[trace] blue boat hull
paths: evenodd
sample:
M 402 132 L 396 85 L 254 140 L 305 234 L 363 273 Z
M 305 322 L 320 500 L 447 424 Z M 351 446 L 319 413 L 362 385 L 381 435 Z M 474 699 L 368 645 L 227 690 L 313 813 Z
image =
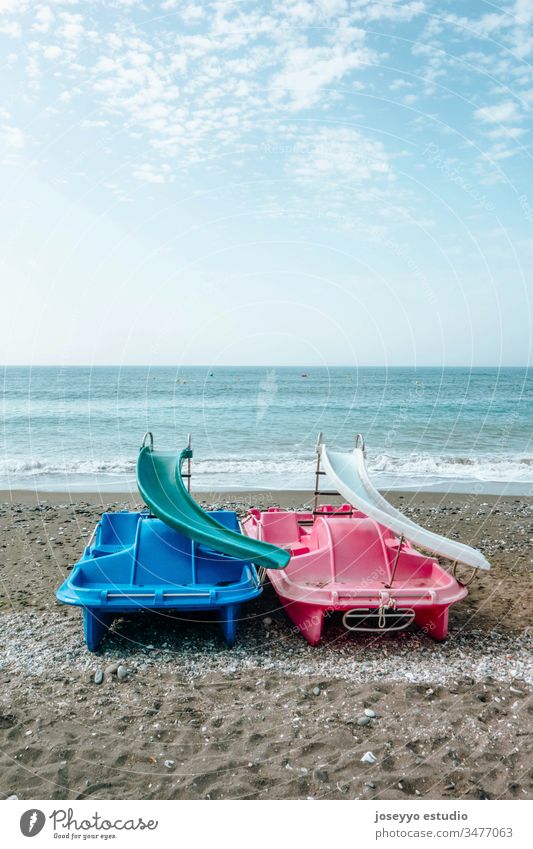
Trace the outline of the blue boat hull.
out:
M 212 551 L 184 536 L 158 519 L 143 513 L 103 513 L 89 545 L 70 575 L 57 591 L 58 601 L 82 607 L 84 616 L 84 634 L 88 650 L 97 650 L 115 616 L 145 610 L 216 611 L 224 637 L 230 646 L 235 642 L 237 620 L 241 604 L 261 594 L 261 585 L 253 564 Z M 240 531 L 236 515 L 233 511 L 213 511 L 211 515 L 231 530 Z

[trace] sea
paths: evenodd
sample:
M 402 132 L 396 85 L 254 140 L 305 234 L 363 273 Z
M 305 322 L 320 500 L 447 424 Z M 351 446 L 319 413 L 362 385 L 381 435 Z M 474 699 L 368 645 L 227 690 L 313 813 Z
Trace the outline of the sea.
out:
M 59 367 L 7 367 L 2 370 L 2 445 L 0 457 L 0 489 L 123 492 L 135 491 L 135 460 L 145 432 L 152 431 L 156 448 L 179 451 L 192 435 L 194 491 L 308 489 L 314 486 L 315 449 L 318 432 L 323 432 L 326 445 L 349 452 L 358 433 L 364 434 L 370 478 L 381 489 L 533 494 L 533 376 L 524 368 L 220 367 Z

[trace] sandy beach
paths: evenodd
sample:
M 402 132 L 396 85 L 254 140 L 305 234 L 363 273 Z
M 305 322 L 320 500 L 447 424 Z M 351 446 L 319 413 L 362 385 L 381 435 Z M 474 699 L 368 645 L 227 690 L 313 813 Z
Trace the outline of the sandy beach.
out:
M 25 799 L 138 798 L 231 798 L 524 799 L 533 796 L 531 760 L 531 638 L 528 628 L 532 599 L 533 498 L 519 497 L 393 493 L 390 501 L 427 527 L 481 548 L 494 567 L 477 577 L 466 600 L 451 609 L 449 639 L 438 645 L 419 631 L 375 637 L 345 634 L 334 616 L 328 623 L 321 646 L 311 649 L 289 623 L 269 586 L 259 599 L 245 608 L 234 649 L 226 648 L 215 622 L 150 615 L 118 620 L 98 655 L 89 653 L 83 643 L 80 610 L 59 605 L 53 594 L 82 551 L 103 509 L 123 509 L 139 500 L 123 494 L 0 493 L 0 545 L 2 638 L 0 727 L 2 758 L 0 793 Z M 298 492 L 199 494 L 204 507 L 228 506 L 242 513 L 252 504 L 302 507 L 309 503 L 309 493 Z M 115 673 L 119 661 L 130 673 L 121 682 Z M 369 765 L 360 759 L 369 750 L 378 761 Z M 103 684 L 93 682 L 98 668 L 104 671 Z

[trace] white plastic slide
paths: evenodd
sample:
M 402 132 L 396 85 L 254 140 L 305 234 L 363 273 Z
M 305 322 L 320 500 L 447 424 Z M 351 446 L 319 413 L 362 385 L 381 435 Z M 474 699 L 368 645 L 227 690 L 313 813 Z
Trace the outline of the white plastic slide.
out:
M 363 449 L 357 442 L 355 449 L 349 453 L 328 450 L 325 444 L 319 442 L 317 448 L 320 452 L 321 467 L 347 501 L 366 515 L 388 528 L 398 535 L 402 535 L 413 544 L 439 556 L 476 568 L 486 570 L 490 569 L 490 564 L 479 550 L 424 529 L 397 510 L 374 488 L 368 477 Z

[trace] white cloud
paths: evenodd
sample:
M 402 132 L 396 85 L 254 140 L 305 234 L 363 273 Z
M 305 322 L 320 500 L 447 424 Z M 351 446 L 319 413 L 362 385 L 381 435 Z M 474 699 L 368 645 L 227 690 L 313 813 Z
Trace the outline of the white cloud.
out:
M 12 38 L 19 38 L 22 33 L 19 23 L 15 21 L 7 21 L 0 23 L 0 33 Z
M 514 13 L 521 23 L 530 24 L 533 20 L 533 0 L 516 0 L 514 7 Z
M 515 102 L 508 100 L 499 103 L 486 106 L 477 109 L 474 114 L 477 119 L 484 123 L 501 123 L 514 122 L 520 119 L 519 111 Z
M 44 48 L 43 55 L 45 59 L 54 60 L 58 58 L 63 54 L 61 48 L 55 45 L 51 45 Z
M 525 129 L 520 127 L 506 126 L 499 126 L 501 127 L 496 127 L 487 132 L 487 136 L 492 139 L 509 138 L 517 139 L 528 133 Z
M 365 137 L 358 131 L 348 128 L 322 127 L 318 133 L 303 137 L 294 144 L 294 149 L 287 163 L 287 168 L 296 179 L 308 183 L 319 183 L 324 189 L 331 183 L 344 186 L 364 183 L 373 179 L 391 177 L 390 163 L 383 144 Z
M 307 47 L 300 47 L 290 51 L 285 68 L 271 79 L 270 88 L 275 102 L 283 102 L 289 109 L 296 110 L 305 109 L 315 105 L 321 98 L 325 88 L 341 81 L 349 72 L 367 65 L 376 59 L 376 53 L 365 48 L 345 50 L 341 48 Z
M 413 0 L 413 2 L 400 2 L 397 0 L 372 0 L 363 4 L 363 15 L 365 19 L 370 21 L 375 20 L 409 21 L 421 14 L 426 10 L 426 3 L 421 0 Z
M 20 11 L 26 11 L 26 4 L 20 0 L 0 0 L 0 13 L 10 13 Z
M 144 163 L 135 167 L 133 171 L 133 176 L 140 181 L 155 184 L 162 184 L 173 181 L 173 177 L 170 172 L 171 170 L 169 165 L 158 168 L 150 163 Z
M 409 82 L 403 78 L 396 78 L 391 82 L 389 86 L 389 90 L 394 91 L 412 87 L 412 83 Z
M 104 120 L 92 119 L 85 119 L 79 122 L 80 127 L 89 128 L 100 128 L 108 126 L 108 122 Z
M 84 27 L 82 15 L 78 13 L 62 12 L 59 16 L 61 24 L 58 30 L 59 35 L 64 39 L 67 45 L 74 49 L 78 46 L 80 41 L 84 34 Z
M 1 134 L 5 147 L 6 147 L 12 150 L 19 150 L 23 148 L 25 143 L 25 137 L 23 132 L 15 126 L 4 124 L 1 129 Z
M 182 18 L 186 23 L 190 23 L 197 22 L 203 19 L 206 14 L 206 10 L 202 6 L 198 4 L 191 3 L 182 8 L 181 13 Z
M 35 16 L 35 20 L 33 24 L 32 29 L 38 32 L 44 33 L 48 31 L 54 19 L 53 12 L 49 6 L 44 5 L 37 8 Z

